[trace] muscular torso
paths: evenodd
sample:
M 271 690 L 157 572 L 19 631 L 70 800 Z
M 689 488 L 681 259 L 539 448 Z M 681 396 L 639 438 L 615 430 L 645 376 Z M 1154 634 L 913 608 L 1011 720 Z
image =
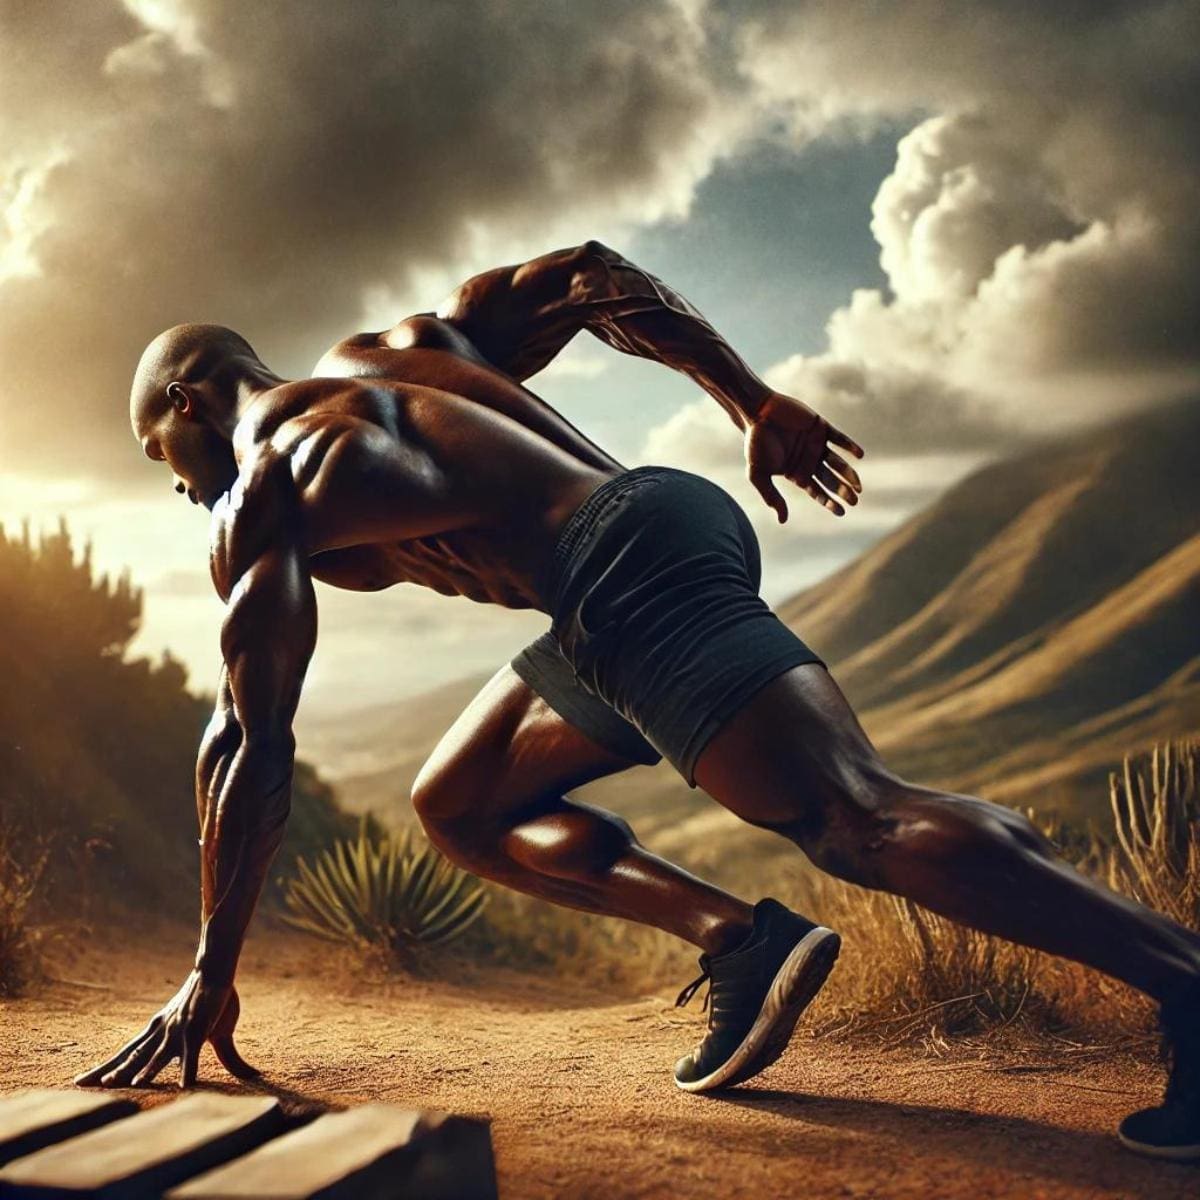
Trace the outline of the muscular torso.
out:
M 490 365 L 451 326 L 424 316 L 411 319 L 386 336 L 362 335 L 339 344 L 318 362 L 314 378 L 270 392 L 234 440 L 240 460 L 269 444 L 269 454 L 287 456 L 299 489 L 310 573 L 328 584 L 352 590 L 379 590 L 403 581 L 512 608 L 541 607 L 535 586 L 562 523 L 594 486 L 623 467 L 539 398 Z M 388 442 L 384 467 L 369 460 L 328 471 L 324 463 L 348 423 L 368 422 Z

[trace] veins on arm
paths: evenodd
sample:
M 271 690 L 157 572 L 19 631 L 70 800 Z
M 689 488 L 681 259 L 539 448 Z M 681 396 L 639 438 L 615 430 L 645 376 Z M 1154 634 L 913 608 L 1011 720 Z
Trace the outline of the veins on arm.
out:
M 616 350 L 664 364 L 690 376 L 724 408 L 739 429 L 755 414 L 770 390 L 692 304 L 655 276 L 594 239 L 572 249 L 557 251 L 519 266 L 497 268 L 468 280 L 442 304 L 437 314 L 465 334 L 492 363 L 521 380 L 541 369 L 583 328 Z
M 230 518 L 214 549 L 213 576 L 228 607 L 221 627 L 222 683 L 213 719 L 203 741 L 197 769 L 197 803 L 201 824 L 202 930 L 196 965 L 215 979 L 232 980 L 245 932 L 272 860 L 283 838 L 290 806 L 295 744 L 291 726 L 317 633 L 315 594 L 301 537 L 295 487 L 285 462 L 270 465 L 249 481 L 239 510 Z

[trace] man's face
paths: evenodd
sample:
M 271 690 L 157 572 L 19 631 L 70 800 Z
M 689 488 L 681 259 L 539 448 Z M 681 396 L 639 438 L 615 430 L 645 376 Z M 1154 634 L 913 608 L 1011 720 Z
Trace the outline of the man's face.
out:
M 219 497 L 231 486 L 238 474 L 238 467 L 230 446 L 205 425 L 184 419 L 171 411 L 155 426 L 139 438 L 146 455 L 153 460 L 166 463 L 172 473 L 172 486 L 177 493 L 185 495 L 192 504 L 202 504 L 211 511 Z

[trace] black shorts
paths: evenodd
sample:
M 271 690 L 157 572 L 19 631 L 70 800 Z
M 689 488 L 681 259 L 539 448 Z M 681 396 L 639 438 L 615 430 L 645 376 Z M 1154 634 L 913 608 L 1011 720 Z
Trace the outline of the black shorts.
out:
M 745 513 L 727 492 L 701 476 L 667 467 L 645 466 L 620 473 L 598 487 L 567 521 L 559 535 L 549 573 L 538 585 L 552 620 L 551 631 L 515 657 L 512 668 L 559 713 L 596 742 L 639 763 L 665 757 L 694 788 L 694 764 L 712 735 L 766 683 L 797 664 L 824 661 L 780 621 L 760 597 L 761 563 L 757 539 Z

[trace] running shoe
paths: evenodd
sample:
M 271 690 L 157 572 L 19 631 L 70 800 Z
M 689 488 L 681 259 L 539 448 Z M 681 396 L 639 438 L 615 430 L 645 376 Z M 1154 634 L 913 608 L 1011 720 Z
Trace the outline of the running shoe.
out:
M 1162 1105 L 1135 1112 L 1124 1119 L 1118 1129 L 1119 1140 L 1130 1150 L 1147 1156 L 1178 1161 L 1200 1160 L 1200 984 L 1195 984 L 1173 1002 L 1162 1004 L 1160 1019 L 1163 1036 L 1163 1052 L 1169 1064 L 1168 1080 Z
M 699 955 L 701 975 L 681 991 L 675 1005 L 683 1007 L 706 979 L 710 983 L 702 1009 L 708 1011 L 707 1033 L 697 1047 L 674 1065 L 674 1080 L 681 1089 L 696 1093 L 741 1083 L 762 1071 L 782 1055 L 800 1016 L 827 979 L 840 950 L 839 935 L 800 916 L 772 897 L 765 897 L 754 906 L 753 929 L 742 945 L 720 956 Z

